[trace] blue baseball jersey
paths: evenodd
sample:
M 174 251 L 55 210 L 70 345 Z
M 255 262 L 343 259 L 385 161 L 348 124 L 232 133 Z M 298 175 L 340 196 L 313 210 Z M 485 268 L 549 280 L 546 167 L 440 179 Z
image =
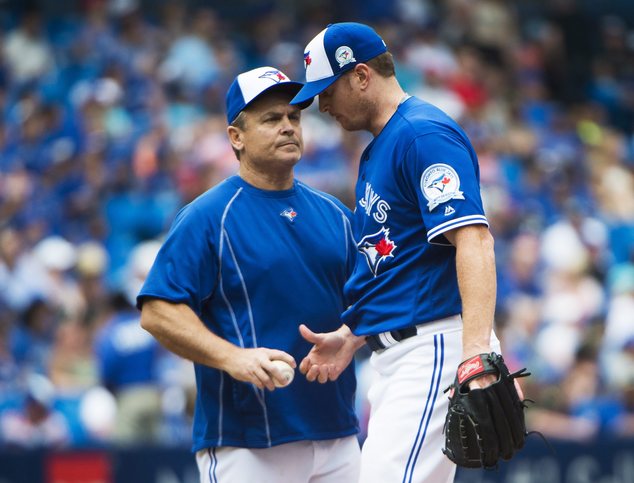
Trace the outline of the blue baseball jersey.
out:
M 243 348 L 266 347 L 287 351 L 299 363 L 312 347 L 299 335 L 298 326 L 303 322 L 317 332 L 336 330 L 341 324 L 341 314 L 345 307 L 343 295 L 344 284 L 353 268 L 356 249 L 350 227 L 349 210 L 334 198 L 295 181 L 291 190 L 265 191 L 252 186 L 235 175 L 206 192 L 179 212 L 138 297 L 139 307 L 146 296 L 189 305 L 213 333 Z M 317 440 L 337 438 L 354 434 L 359 430 L 354 408 L 355 379 L 353 366 L 349 367 L 337 381 L 324 384 L 308 383 L 304 377 L 296 377 L 289 386 L 270 392 L 233 379 L 225 372 L 195 363 L 198 392 L 193 427 L 193 450 L 219 446 L 261 448 L 299 440 Z
M 460 313 L 461 307 L 455 263 L 455 249 L 443 235 L 446 231 L 470 224 L 488 224 L 483 209 L 479 187 L 479 170 L 477 156 L 464 131 L 439 109 L 412 96 L 400 105 L 378 136 L 374 138 L 362 154 L 356 188 L 356 203 L 353 221 L 353 230 L 357 244 L 357 262 L 353 273 L 346 285 L 346 296 L 352 303 L 343 315 L 343 321 L 358 335 L 369 335 L 428 322 Z

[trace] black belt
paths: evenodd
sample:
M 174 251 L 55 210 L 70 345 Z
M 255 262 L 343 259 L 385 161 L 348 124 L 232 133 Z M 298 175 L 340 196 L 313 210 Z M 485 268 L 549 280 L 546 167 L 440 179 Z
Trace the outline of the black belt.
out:
M 389 331 L 379 334 L 366 336 L 366 342 L 372 351 L 376 351 L 385 349 L 403 340 L 417 335 L 417 326 L 412 326 L 401 329 Z

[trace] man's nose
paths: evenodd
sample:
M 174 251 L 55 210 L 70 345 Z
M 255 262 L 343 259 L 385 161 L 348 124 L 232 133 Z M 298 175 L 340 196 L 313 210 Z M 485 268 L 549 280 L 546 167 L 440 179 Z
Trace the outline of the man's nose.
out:
M 290 134 L 294 133 L 295 129 L 294 125 L 288 117 L 284 117 L 282 121 L 281 128 L 281 132 L 285 134 Z

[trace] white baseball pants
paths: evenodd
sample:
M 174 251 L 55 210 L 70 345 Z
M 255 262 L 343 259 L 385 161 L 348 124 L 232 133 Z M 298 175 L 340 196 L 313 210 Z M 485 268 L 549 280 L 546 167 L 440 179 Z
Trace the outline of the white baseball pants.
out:
M 371 406 L 367 438 L 362 446 L 361 469 L 359 483 L 452 483 L 457 467 L 440 451 L 444 446 L 444 436 L 442 432 L 448 407 L 448 395 L 443 392 L 454 381 L 456 370 L 462 358 L 462 323 L 459 315 L 419 326 L 418 335 L 404 340 L 384 350 L 372 353 L 369 363 L 376 372 L 368 392 L 368 400 Z M 492 334 L 492 348 L 499 352 L 499 340 Z
M 318 441 L 299 441 L 261 449 L 255 449 L 231 447 L 209 448 L 197 452 L 196 457 L 201 483 L 349 483 L 357 481 L 359 473 L 360 453 L 359 444 L 356 435 L 338 439 Z

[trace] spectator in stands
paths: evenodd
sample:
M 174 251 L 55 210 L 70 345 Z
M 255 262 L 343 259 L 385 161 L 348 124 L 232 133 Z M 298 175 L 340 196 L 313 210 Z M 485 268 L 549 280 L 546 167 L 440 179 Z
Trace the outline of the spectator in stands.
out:
M 48 447 L 61 447 L 67 445 L 70 441 L 70 432 L 66 421 L 60 413 L 53 409 L 53 405 L 55 397 L 55 389 L 51 382 L 43 376 L 38 374 L 31 374 L 28 378 L 25 398 L 22 407 L 0 413 L 0 445 L 11 447 L 31 448 Z
M 499 299 L 497 321 L 504 324 L 505 353 L 516 367 L 532 367 L 538 393 L 551 387 L 573 387 L 563 377 L 576 368 L 575 351 L 589 336 L 600 339 L 601 392 L 610 390 L 628 416 L 634 414 L 630 384 L 611 377 L 632 329 L 633 293 L 628 272 L 634 250 L 634 107 L 632 11 L 624 2 L 505 2 L 501 0 L 296 2 L 280 16 L 273 8 L 281 2 L 218 2 L 190 14 L 187 5 L 166 2 L 162 15 L 137 0 L 90 0 L 83 2 L 9 2 L 0 17 L 3 29 L 0 51 L 0 305 L 5 354 L 0 371 L 49 372 L 51 353 L 74 352 L 56 363 L 54 382 L 89 360 L 89 354 L 71 348 L 79 337 L 58 313 L 60 306 L 99 327 L 114 308 L 106 300 L 123 289 L 127 256 L 140 241 L 160 236 L 180 207 L 235 171 L 235 159 L 225 135 L 224 94 L 234 76 L 266 58 L 271 65 L 285 64 L 316 26 L 359 13 L 360 4 L 394 50 L 396 63 L 411 95 L 425 89 L 431 102 L 453 106 L 481 159 L 482 196 L 496 240 Z M 353 206 L 357 161 L 367 141 L 356 133 L 345 133 L 310 108 L 303 112 L 305 153 L 296 175 Z M 103 248 L 107 264 L 97 271 L 80 260 L 69 264 L 68 250 L 60 249 L 40 260 L 33 248 L 53 235 L 79 248 L 88 240 Z M 585 268 L 574 276 L 554 266 L 585 258 Z M 583 202 L 583 213 L 569 211 L 564 200 L 573 197 Z M 52 276 L 49 267 L 65 260 L 68 265 Z M 603 16 L 608 4 L 624 14 Z M 301 72 L 301 65 L 289 63 L 286 73 Z M 8 389 L 0 398 L 15 400 L 16 393 Z M 180 52 L 196 62 L 183 63 Z M 55 5 L 55 18 L 44 15 Z M 553 350 L 551 340 L 563 343 Z
M 158 383 L 157 366 L 160 347 L 154 338 L 140 326 L 140 315 L 136 309 L 133 301 L 151 266 L 160 246 L 158 242 L 151 241 L 140 244 L 131 252 L 127 270 L 127 277 L 129 284 L 122 293 L 115 295 L 113 302 L 114 313 L 97 332 L 94 347 L 99 369 L 101 384 L 115 395 L 117 403 L 117 412 L 113 437 L 115 443 L 125 445 L 144 443 L 159 443 L 162 413 L 161 402 L 161 388 Z
M 9 32 L 4 42 L 2 52 L 4 60 L 9 70 L 12 80 L 16 83 L 22 83 L 44 75 L 54 67 L 54 56 L 51 46 L 44 35 L 43 26 L 43 21 L 40 11 L 32 6 L 26 6 L 22 14 L 19 26 L 13 30 Z

